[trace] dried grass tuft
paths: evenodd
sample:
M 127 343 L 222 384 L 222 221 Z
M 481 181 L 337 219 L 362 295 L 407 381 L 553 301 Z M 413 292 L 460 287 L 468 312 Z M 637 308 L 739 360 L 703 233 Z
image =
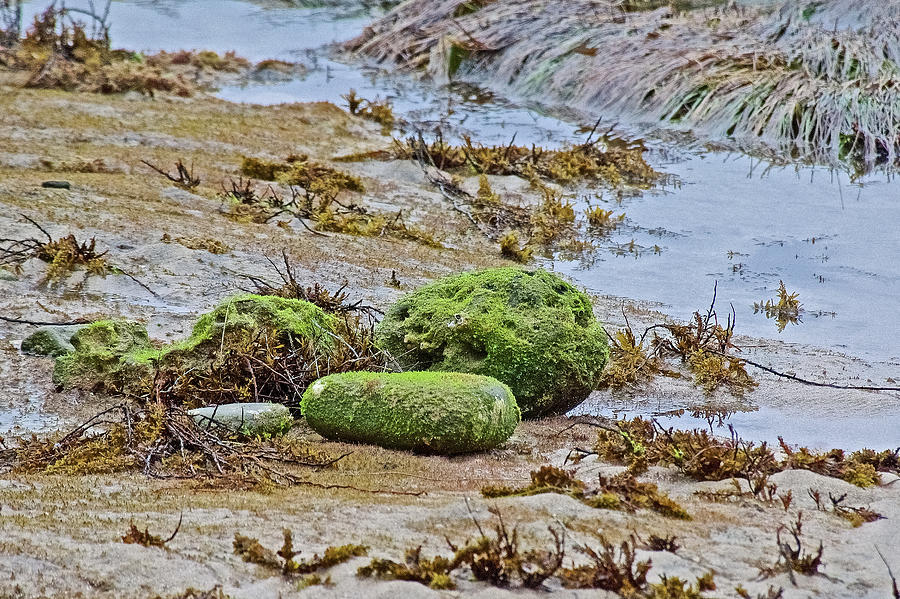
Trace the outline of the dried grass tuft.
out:
M 135 91 L 151 96 L 160 92 L 186 97 L 208 87 L 217 74 L 242 72 L 250 69 L 250 63 L 231 52 L 221 55 L 208 51 L 183 51 L 150 55 L 110 48 L 107 3 L 105 15 L 52 3 L 45 11 L 36 16 L 24 35 L 20 35 L 21 13 L 16 24 L 5 22 L 0 34 L 0 67 L 25 73 L 24 87 L 107 93 Z M 87 16 L 88 23 L 76 17 Z M 0 11 L 0 16 L 9 16 Z

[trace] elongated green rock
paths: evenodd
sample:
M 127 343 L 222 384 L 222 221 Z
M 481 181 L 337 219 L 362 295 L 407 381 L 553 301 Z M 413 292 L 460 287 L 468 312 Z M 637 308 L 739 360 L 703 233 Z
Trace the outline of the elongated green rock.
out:
M 375 444 L 383 447 L 444 454 L 468 453 L 490 449 L 509 439 L 520 419 L 520 411 L 508 386 L 490 377 L 459 373 L 437 372 L 376 373 L 370 372 L 352 372 L 327 376 L 314 382 L 304 394 L 301 405 L 304 416 L 311 427 L 325 438 Z
M 404 369 L 464 372 L 491 376 L 510 386 L 525 417 L 534 417 L 567 411 L 581 403 L 597 385 L 609 354 L 608 341 L 601 325 L 594 317 L 590 299 L 558 276 L 542 270 L 528 271 L 516 268 L 496 268 L 444 277 L 411 293 L 392 306 L 376 330 L 378 345 L 393 354 Z

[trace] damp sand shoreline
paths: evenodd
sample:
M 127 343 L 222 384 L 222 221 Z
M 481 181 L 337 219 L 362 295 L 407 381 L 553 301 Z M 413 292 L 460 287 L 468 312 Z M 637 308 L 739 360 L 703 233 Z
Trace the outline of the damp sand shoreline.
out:
M 160 481 L 129 474 L 73 477 L 7 474 L 0 481 L 0 527 L 5 535 L 0 557 L 0 590 L 12 596 L 152 597 L 220 586 L 232 597 L 279 596 L 529 596 L 533 592 L 504 590 L 460 578 L 457 591 L 435 591 L 413 582 L 379 582 L 354 576 L 365 557 L 327 571 L 334 585 L 297 590 L 297 583 L 240 560 L 230 547 L 235 533 L 255 536 L 272 549 L 279 547 L 282 528 L 291 528 L 305 556 L 343 542 L 367 544 L 371 556 L 401 559 L 405 549 L 422 544 L 426 554 L 448 553 L 444 535 L 459 543 L 475 534 L 465 498 L 481 521 L 489 522 L 488 506 L 497 506 L 535 547 L 550 542 L 545 527 L 563 521 L 573 543 L 596 543 L 600 533 L 617 542 L 630 534 L 675 534 L 683 547 L 676 553 L 640 552 L 653 561 L 650 579 L 663 574 L 689 579 L 714 569 L 718 589 L 708 596 L 736 597 L 739 584 L 756 596 L 771 585 L 784 588 L 784 597 L 889 597 L 890 579 L 873 546 L 889 558 L 899 555 L 900 482 L 886 474 L 880 487 L 864 489 L 805 471 L 787 471 L 771 477 L 797 499 L 789 509 L 749 499 L 720 504 L 700 500 L 693 491 L 730 487 L 731 482 L 695 483 L 671 469 L 653 468 L 643 478 L 656 483 L 695 517 L 685 523 L 642 510 L 634 513 L 593 509 L 559 494 L 485 500 L 478 491 L 487 480 L 526 485 L 530 471 L 549 463 L 561 466 L 570 448 L 592 445 L 596 432 L 585 426 L 570 427 L 562 417 L 523 423 L 505 448 L 480 455 L 443 459 L 321 441 L 326 451 L 354 450 L 357 460 L 316 480 L 427 493 L 413 497 L 300 487 L 225 491 L 194 482 Z M 126 276 L 86 277 L 78 273 L 56 285 L 40 285 L 46 266 L 31 260 L 17 279 L 0 281 L 0 312 L 16 317 L 45 320 L 116 315 L 148 322 L 151 337 L 162 340 L 183 337 L 198 314 L 247 284 L 245 274 L 275 276 L 265 259 L 287 248 L 302 276 L 335 288 L 351 280 L 352 297 L 383 308 L 403 292 L 449 272 L 505 264 L 494 246 L 465 231 L 466 223 L 423 178 L 417 166 L 399 162 L 340 165 L 364 178 L 367 205 L 400 209 L 416 225 L 444 232 L 444 250 L 395 239 L 310 234 L 301 226 L 238 224 L 221 215 L 220 185 L 236 174 L 243 154 L 277 159 L 301 151 L 323 162 L 334 156 L 378 149 L 390 141 L 375 126 L 326 103 L 261 107 L 231 104 L 202 95 L 188 100 L 81 94 L 6 87 L 0 95 L 0 206 L 0 238 L 34 234 L 18 215 L 29 215 L 54 235 L 95 236 L 115 264 L 155 291 L 156 298 Z M 27 427 L 62 429 L 76 425 L 116 399 L 53 389 L 50 360 L 20 355 L 16 346 L 28 327 L 0 323 L 0 410 L 24 409 L 35 418 L 4 436 L 28 433 Z M 871 364 L 829 350 L 739 338 L 751 358 L 767 357 L 801 376 L 860 381 L 889 377 L 891 364 Z M 745 398 L 744 404 L 804 406 L 806 410 L 845 405 L 875 418 L 890 406 L 878 394 L 809 388 L 759 374 L 760 387 Z M 775 530 L 802 511 L 811 549 L 822 540 L 825 576 L 799 576 L 795 587 L 785 574 L 759 581 L 759 570 L 776 559 Z M 867 506 L 887 517 L 855 528 L 834 515 L 816 511 L 807 490 L 848 495 L 848 503 Z M 688 382 L 663 379 L 631 398 L 667 407 L 710 402 Z M 203 182 L 193 193 L 178 189 L 139 163 L 144 159 L 167 166 L 180 159 L 193 163 Z M 183 525 L 166 550 L 120 543 L 130 521 L 166 537 L 183 513 Z M 232 249 L 222 256 L 161 240 L 165 233 L 172 239 L 198 237 L 219 240 Z M 596 296 L 596 315 L 613 327 L 622 325 L 622 298 Z M 624 301 L 630 322 L 637 327 L 657 319 L 656 306 Z M 576 467 L 585 481 L 622 468 L 587 460 Z M 99 159 L 109 172 L 73 172 L 64 165 Z M 605 592 L 569 590 L 551 587 L 563 597 L 603 597 Z M 42 180 L 70 180 L 70 191 L 41 189 Z M 513 188 L 517 182 L 497 179 L 498 188 Z M 592 401 L 619 401 L 601 394 Z M 402 287 L 391 286 L 392 272 Z M 716 396 L 722 406 L 733 400 Z

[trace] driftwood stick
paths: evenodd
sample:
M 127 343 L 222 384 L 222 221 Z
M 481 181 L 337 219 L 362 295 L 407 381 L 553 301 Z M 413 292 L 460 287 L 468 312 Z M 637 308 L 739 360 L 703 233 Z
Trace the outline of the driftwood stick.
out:
M 33 320 L 8 317 L 0 315 L 0 320 L 16 324 L 25 324 L 39 326 L 66 326 L 84 324 L 90 323 L 91 321 L 87 319 L 77 319 L 72 321 L 56 322 L 37 321 Z

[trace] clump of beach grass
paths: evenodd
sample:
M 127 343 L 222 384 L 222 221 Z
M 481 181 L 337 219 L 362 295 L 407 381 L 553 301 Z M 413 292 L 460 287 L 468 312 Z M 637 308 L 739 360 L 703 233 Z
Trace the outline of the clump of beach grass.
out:
M 900 4 L 875 2 L 863 10 L 850 0 L 830 0 L 806 6 L 795 4 L 708 8 L 701 10 L 650 10 L 667 2 L 601 2 L 578 0 L 562 4 L 545 0 L 482 3 L 466 14 L 458 14 L 456 1 L 416 0 L 400 5 L 347 45 L 350 50 L 440 79 L 463 78 L 552 104 L 562 104 L 589 112 L 614 111 L 690 129 L 712 139 L 730 140 L 741 148 L 764 150 L 785 161 L 798 159 L 837 164 L 849 162 L 862 171 L 878 165 L 895 165 L 900 151 L 900 97 L 896 92 L 900 70 L 900 36 L 893 24 L 900 20 Z

